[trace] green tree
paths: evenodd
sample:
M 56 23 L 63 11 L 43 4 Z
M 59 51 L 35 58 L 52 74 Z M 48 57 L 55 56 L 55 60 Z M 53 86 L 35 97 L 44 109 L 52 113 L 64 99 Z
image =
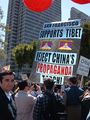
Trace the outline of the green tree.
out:
M 6 55 L 4 47 L 5 47 L 5 43 L 2 38 L 4 37 L 4 34 L 3 34 L 5 26 L 3 22 L 2 24 L 3 14 L 3 12 L 0 6 L 0 61 L 2 61 L 6 60 Z
M 29 65 L 31 68 L 34 60 L 34 59 L 36 51 L 37 45 L 37 43 L 35 41 L 33 42 L 29 45 L 26 45 L 28 46 L 24 48 L 26 48 L 24 52 L 26 56 L 26 63 L 29 64 Z
M 81 55 L 90 59 L 90 52 L 89 54 L 90 50 L 90 22 L 89 22 L 85 24 L 84 24 L 83 28 L 83 32 L 81 42 L 80 55 Z
M 12 51 L 12 54 L 17 64 L 19 69 L 21 69 L 24 64 L 29 64 L 31 68 L 32 66 L 35 55 L 36 49 L 36 42 L 32 42 L 31 44 L 20 44 L 15 47 Z
M 24 63 L 25 58 L 24 60 L 23 56 L 24 52 L 24 46 L 26 45 L 21 44 L 17 45 L 12 51 L 12 54 L 18 66 L 18 68 L 20 68 L 21 69 Z
M 3 61 L 1 60 L 6 60 L 6 54 L 4 50 L 2 49 L 0 49 L 0 60 Z
M 3 12 L 0 6 L 0 44 L 2 44 L 3 43 L 2 38 L 4 35 L 3 34 L 5 26 L 3 22 L 2 24 L 3 14 Z

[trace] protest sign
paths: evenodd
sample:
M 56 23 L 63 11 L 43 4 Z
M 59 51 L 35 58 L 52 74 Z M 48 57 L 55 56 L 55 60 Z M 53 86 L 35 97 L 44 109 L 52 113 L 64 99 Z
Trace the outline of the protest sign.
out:
M 77 74 L 84 76 L 88 76 L 90 67 L 90 59 L 86 58 L 87 57 L 80 56 L 80 60 L 78 65 Z
M 52 76 L 53 79 L 55 79 L 56 84 L 64 84 L 64 78 L 69 76 L 69 77 L 76 74 L 78 62 L 79 54 L 80 45 L 82 33 L 82 29 L 80 26 L 80 20 L 78 19 L 74 20 L 64 21 L 50 22 L 52 23 L 46 23 L 43 25 L 43 29 L 40 31 L 39 38 L 39 48 L 36 52 L 35 59 L 33 65 L 32 71 L 30 75 L 30 80 L 34 81 L 35 82 L 41 82 L 43 81 L 45 76 Z
M 53 81 L 57 84 L 63 85 L 64 83 L 64 76 L 56 75 L 50 75 L 44 74 L 40 74 L 40 83 L 43 83 L 43 81 L 45 78 L 49 78 L 53 79 Z

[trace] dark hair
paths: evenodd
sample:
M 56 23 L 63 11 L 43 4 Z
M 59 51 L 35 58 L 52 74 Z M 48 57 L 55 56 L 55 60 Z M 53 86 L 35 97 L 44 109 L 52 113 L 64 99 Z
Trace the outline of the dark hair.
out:
M 3 72 L 1 72 L 0 75 L 0 82 L 2 82 L 4 76 L 9 75 L 14 75 L 15 77 L 15 73 L 10 71 L 5 72 L 7 71 Z
M 45 88 L 51 90 L 52 89 L 54 85 L 54 81 L 50 78 L 48 78 L 44 81 L 44 85 L 47 87 Z
M 75 77 L 70 77 L 69 80 L 72 84 L 77 84 L 77 78 Z
M 61 85 L 60 86 L 59 84 L 55 86 L 59 89 L 61 89 Z
M 54 92 L 57 92 L 59 90 L 60 92 L 61 88 L 61 85 L 56 85 L 54 88 Z
M 24 90 L 27 85 L 28 87 L 28 82 L 26 81 L 20 81 L 18 84 L 18 86 L 20 90 Z

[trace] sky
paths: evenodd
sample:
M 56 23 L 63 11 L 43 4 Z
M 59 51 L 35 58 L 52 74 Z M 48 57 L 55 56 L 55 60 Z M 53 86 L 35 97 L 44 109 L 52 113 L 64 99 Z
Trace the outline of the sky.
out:
M 62 13 L 61 18 L 62 16 L 62 21 L 67 21 L 70 16 L 70 11 L 71 7 L 74 7 L 79 10 L 90 16 L 90 2 L 89 4 L 85 4 L 81 5 L 73 2 L 70 0 L 61 0 L 61 5 Z M 8 7 L 8 1 L 10 0 L 0 0 L 0 5 L 3 11 L 4 15 L 2 22 L 6 24 L 7 11 Z

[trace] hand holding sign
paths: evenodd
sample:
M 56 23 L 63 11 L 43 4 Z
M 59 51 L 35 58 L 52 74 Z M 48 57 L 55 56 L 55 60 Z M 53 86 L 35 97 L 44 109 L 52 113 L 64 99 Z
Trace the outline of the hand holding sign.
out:
M 46 10 L 52 5 L 53 1 L 54 0 L 23 0 L 23 1 L 27 8 L 35 12 L 42 12 Z

